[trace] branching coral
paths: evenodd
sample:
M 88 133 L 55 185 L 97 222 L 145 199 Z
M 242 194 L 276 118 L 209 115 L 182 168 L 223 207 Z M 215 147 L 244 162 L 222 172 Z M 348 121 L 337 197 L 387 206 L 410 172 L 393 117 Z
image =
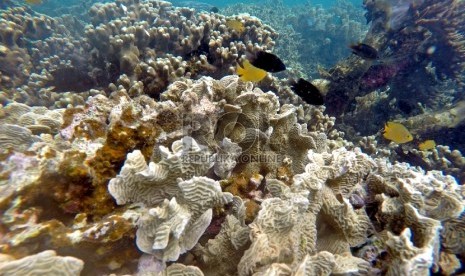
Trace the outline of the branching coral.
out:
M 258 17 L 277 31 L 279 35 L 276 41 L 275 53 L 284 60 L 292 74 L 296 76 L 313 76 L 317 75 L 319 65 L 327 67 L 332 66 L 340 59 L 348 54 L 347 45 L 361 39 L 365 31 L 362 18 L 356 7 L 346 1 L 338 1 L 335 5 L 328 9 L 308 4 L 297 5 L 292 7 L 287 6 L 281 1 L 266 1 L 262 4 L 236 4 L 226 8 L 225 14 L 235 14 L 239 12 L 246 12 Z
M 130 1 L 119 1 L 121 2 L 94 6 L 91 11 L 94 26 L 89 26 L 86 31 L 87 36 L 90 42 L 98 51 L 98 59 L 93 63 L 110 62 L 120 71 L 141 80 L 144 84 L 145 93 L 156 97 L 170 83 L 185 74 L 191 77 L 195 77 L 206 73 L 217 77 L 221 77 L 231 72 L 236 59 L 247 51 L 255 52 L 260 49 L 272 48 L 274 44 L 273 40 L 276 35 L 271 29 L 265 27 L 257 19 L 246 16 L 237 17 L 244 22 L 245 31 L 239 34 L 235 34 L 225 26 L 225 17 L 219 15 L 202 13 L 196 14 L 193 10 L 186 8 L 173 8 L 170 3 L 166 2 L 134 3 Z M 123 11 L 118 4 L 129 7 L 127 12 Z
M 9 88 L 15 86 L 19 89 L 5 91 L 4 98 L 30 104 L 64 107 L 68 104 L 83 104 L 88 96 L 100 93 L 88 88 L 80 95 L 54 92 L 52 88 L 54 72 L 70 69 L 84 77 L 76 79 L 75 84 L 67 82 L 66 91 L 79 91 L 79 83 L 90 78 L 91 88 L 105 88 L 111 83 L 116 83 L 121 74 L 126 74 L 133 81 L 137 81 L 145 94 L 155 98 L 172 82 L 182 77 L 196 78 L 207 74 L 219 78 L 233 72 L 238 57 L 248 52 L 270 49 L 274 46 L 275 32 L 270 28 L 265 26 L 256 18 L 244 15 L 236 17 L 246 25 L 243 33 L 236 33 L 225 25 L 226 17 L 218 14 L 196 13 L 190 8 L 174 8 L 169 2 L 157 1 L 132 1 L 128 0 L 111 3 L 97 3 L 88 11 L 93 25 L 77 27 L 85 31 L 84 40 L 79 32 L 71 32 L 65 27 L 71 23 L 65 18 L 56 20 L 45 16 L 38 16 L 28 9 L 21 7 L 12 8 L 3 13 L 1 40 L 4 54 L 0 60 L 0 65 L 14 65 L 2 67 L 2 77 Z M 74 24 L 81 24 L 77 19 Z

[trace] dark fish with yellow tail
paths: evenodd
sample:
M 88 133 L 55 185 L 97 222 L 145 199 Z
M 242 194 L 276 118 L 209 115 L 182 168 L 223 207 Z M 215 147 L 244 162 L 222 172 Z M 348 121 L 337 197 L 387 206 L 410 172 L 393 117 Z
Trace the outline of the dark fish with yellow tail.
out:
M 274 73 L 286 70 L 286 67 L 279 57 L 271 53 L 270 53 L 263 51 L 259 51 L 255 54 L 250 54 L 249 53 L 248 58 L 251 64 L 256 67 L 271 73 Z
M 291 89 L 307 103 L 313 105 L 323 105 L 324 103 L 324 97 L 317 87 L 315 86 L 311 83 L 301 78 L 296 82 L 291 85 Z
M 348 46 L 352 49 L 352 53 L 361 57 L 365 59 L 372 60 L 378 59 L 379 57 L 378 51 L 376 49 L 369 45 L 364 43 L 360 43 L 352 45 Z

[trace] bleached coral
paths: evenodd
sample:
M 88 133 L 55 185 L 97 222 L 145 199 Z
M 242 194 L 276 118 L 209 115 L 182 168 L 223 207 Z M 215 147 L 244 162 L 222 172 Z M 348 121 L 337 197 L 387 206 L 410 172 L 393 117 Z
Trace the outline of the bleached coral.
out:
M 33 143 L 41 139 L 33 135 L 32 131 L 27 128 L 16 125 L 10 124 L 2 124 L 0 127 L 0 146 L 3 151 L 10 149 L 15 149 L 19 151 L 24 151 L 28 149 Z
M 242 151 L 239 145 L 238 145 L 227 138 L 224 138 L 220 145 L 220 149 L 218 153 L 214 156 L 215 162 L 214 167 L 214 171 L 216 175 L 222 178 L 227 178 L 230 176 L 231 172 L 237 164 L 236 160 L 240 155 Z
M 294 176 L 294 185 L 290 188 L 280 181 L 276 180 L 267 180 L 267 187 L 270 191 L 273 198 L 264 200 L 261 205 L 261 209 L 256 219 L 250 226 L 252 230 L 252 245 L 245 253 L 239 264 L 239 270 L 244 274 L 264 269 L 263 264 L 280 263 L 288 263 L 291 267 L 302 261 L 307 253 L 312 255 L 318 252 L 328 251 L 342 259 L 343 255 L 350 252 L 349 247 L 362 244 L 365 240 L 370 223 L 364 210 L 355 210 L 347 198 L 354 192 L 357 185 L 361 185 L 363 177 L 367 175 L 374 164 L 369 157 L 359 152 L 352 152 L 341 149 L 335 151 L 331 154 L 323 153 L 319 154 L 310 151 L 309 155 L 310 163 L 306 166 L 305 173 Z M 367 270 L 368 265 L 365 261 L 351 256 L 352 260 L 345 266 L 341 260 L 334 266 L 334 270 L 343 273 Z M 268 252 L 262 255 L 257 252 Z
M 31 133 L 38 134 L 43 133 L 56 134 L 63 123 L 63 109 L 49 110 L 45 107 L 30 107 L 27 105 L 15 102 L 13 102 L 4 107 L 0 107 L 0 112 L 4 114 L 0 120 L 1 123 L 15 124 L 27 128 L 33 132 Z
M 162 261 L 176 261 L 180 255 L 189 250 L 195 245 L 210 223 L 212 218 L 212 208 L 216 206 L 222 206 L 232 200 L 232 194 L 222 192 L 218 182 L 205 177 L 195 177 L 190 180 L 185 181 L 179 180 L 178 185 L 181 191 L 177 197 L 170 198 L 172 200 L 165 199 L 161 205 L 157 207 L 149 209 L 140 219 L 138 223 L 137 237 L 136 241 L 139 249 L 147 253 L 153 254 Z M 179 204 L 177 202 L 176 198 L 178 198 Z
M 110 193 L 117 201 L 120 205 L 132 202 L 142 202 L 148 204 L 155 204 L 161 202 L 167 197 L 174 196 L 180 190 L 176 181 L 177 178 L 189 179 L 194 176 L 203 176 L 213 165 L 209 151 L 204 147 L 200 145 L 191 137 L 186 137 L 181 140 L 175 141 L 172 145 L 172 151 L 160 145 L 160 151 L 162 155 L 162 160 L 157 163 L 151 162 L 147 165 L 144 157 L 140 151 L 138 150 L 128 154 L 125 164 L 121 170 L 120 175 L 110 181 L 108 188 Z
M 160 275 L 161 276 L 174 276 L 178 275 L 189 276 L 202 276 L 204 275 L 200 269 L 194 266 L 187 266 L 180 264 L 172 264 L 163 271 Z
M 441 172 L 432 171 L 425 174 L 423 171 L 410 168 L 404 164 L 398 164 L 392 165 L 378 161 L 377 169 L 367 178 L 368 200 L 375 200 L 379 206 L 377 217 L 384 230 L 395 233 L 401 233 L 400 237 L 389 234 L 386 243 L 393 259 L 387 274 L 396 275 L 401 271 L 416 271 L 421 270 L 426 271 L 432 267 L 437 271 L 439 259 L 439 249 L 441 242 L 446 246 L 457 242 L 455 230 L 449 231 L 451 229 L 456 229 L 451 222 L 458 221 L 465 208 L 464 195 L 461 188 L 451 176 L 444 176 Z
M 202 262 L 205 266 L 203 270 L 208 276 L 216 273 L 226 275 L 235 273 L 237 269 L 237 263 L 244 253 L 250 243 L 249 235 L 251 230 L 246 225 L 233 215 L 227 215 L 222 225 L 220 232 L 216 235 L 214 239 L 210 239 L 204 247 L 199 246 L 202 254 L 201 257 Z
M 28 256 L 18 260 L 12 260 L 4 262 L 0 260 L 0 268 L 1 274 L 6 276 L 21 275 L 25 276 L 42 274 L 45 275 L 55 275 L 78 276 L 82 270 L 84 265 L 83 261 L 73 257 L 65 257 L 57 256 L 54 250 L 47 250 L 34 255 Z

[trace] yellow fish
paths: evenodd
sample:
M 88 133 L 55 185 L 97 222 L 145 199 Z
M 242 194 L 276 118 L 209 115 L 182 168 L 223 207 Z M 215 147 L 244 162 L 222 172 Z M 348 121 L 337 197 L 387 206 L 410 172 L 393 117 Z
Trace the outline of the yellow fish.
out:
M 394 142 L 398 144 L 406 143 L 412 141 L 413 137 L 410 133 L 406 127 L 399 123 L 393 122 L 387 122 L 384 127 L 383 134 L 384 138 L 385 138 Z
M 30 5 L 37 5 L 42 4 L 42 0 L 25 0 L 26 3 Z
M 267 72 L 266 71 L 261 69 L 254 66 L 247 60 L 245 60 L 242 65 L 238 64 L 236 70 L 236 72 L 239 76 L 241 80 L 246 81 L 258 82 L 262 80 L 267 74 Z
M 433 149 L 436 147 L 436 144 L 434 140 L 426 140 L 422 142 L 418 145 L 418 147 L 421 151 L 425 151 Z
M 235 19 L 227 19 L 225 24 L 228 28 L 233 30 L 240 34 L 240 33 L 244 32 L 245 28 L 244 24 L 240 21 Z

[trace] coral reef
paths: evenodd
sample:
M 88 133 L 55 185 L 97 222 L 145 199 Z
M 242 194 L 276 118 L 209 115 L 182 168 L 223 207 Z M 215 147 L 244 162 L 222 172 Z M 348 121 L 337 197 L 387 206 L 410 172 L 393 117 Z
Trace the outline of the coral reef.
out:
M 30 107 L 24 104 L 12 102 L 5 107 L 1 107 L 0 112 L 3 116 L 0 116 L 0 122 L 3 124 L 13 124 L 27 128 L 37 135 L 42 133 L 53 134 L 57 134 L 59 129 L 63 123 L 62 118 L 62 109 L 49 110 L 44 107 Z
M 455 93 L 463 89 L 462 79 L 465 59 L 463 47 L 465 40 L 462 34 L 464 24 L 463 17 L 458 14 L 465 6 L 462 1 L 444 1 L 440 3 L 433 1 L 365 1 L 366 17 L 371 24 L 370 29 L 363 41 L 379 51 L 380 61 L 372 61 L 353 56 L 342 61 L 332 68 L 322 72 L 322 77 L 330 81 L 326 97 L 328 114 L 341 118 L 341 129 L 346 131 L 351 128 L 362 135 L 370 135 L 377 132 L 385 122 L 389 120 L 428 114 L 453 112 L 456 105 L 463 100 L 463 93 Z M 439 123 L 437 128 L 449 134 L 440 142 L 450 145 L 463 131 L 463 123 L 454 125 L 452 129 Z M 422 127 L 409 129 L 413 132 L 423 133 Z M 429 132 L 428 136 L 436 138 L 435 132 Z M 463 151 L 463 145 L 456 144 L 459 149 Z M 369 123 L 360 123 L 369 120 Z
M 326 9 L 319 5 L 303 4 L 288 6 L 279 0 L 269 0 L 262 3 L 247 4 L 242 3 L 229 6 L 222 11 L 226 14 L 235 14 L 243 12 L 256 16 L 276 30 L 280 34 L 276 40 L 275 53 L 283 59 L 292 75 L 302 77 L 314 77 L 318 75 L 319 66 L 330 67 L 334 65 L 349 53 L 347 46 L 361 39 L 366 31 L 363 18 L 357 8 L 348 1 L 338 0 L 336 4 Z
M 143 94 L 131 99 L 123 86 L 113 92 L 109 99 L 102 95 L 89 99 L 85 107 L 68 109 L 60 113 L 63 123 L 57 135 L 41 134 L 42 140 L 25 143 L 29 151 L 22 154 L 16 151 L 3 161 L 2 173 L 7 181 L 2 192 L 2 229 L 9 229 L 2 241 L 2 251 L 18 258 L 45 250 L 63 250 L 85 262 L 84 271 L 135 271 L 131 261 L 141 257 L 134 247 L 126 245 L 135 239 L 139 250 L 154 256 L 140 258 L 139 271 L 168 272 L 167 261 L 180 261 L 183 265 L 196 265 L 204 275 L 212 275 L 225 257 L 230 265 L 222 267 L 224 272 L 241 274 L 281 272 L 289 275 L 293 272 L 311 271 L 315 264 L 328 273 L 365 273 L 376 270 L 369 261 L 352 254 L 351 247 L 362 247 L 373 232 L 386 233 L 382 241 L 390 257 L 390 273 L 416 266 L 419 256 L 429 256 L 424 269 L 435 266 L 440 269 L 438 244 L 442 235 L 451 249 L 456 242 L 450 231 L 441 231 L 442 224 L 453 230 L 464 207 L 463 192 L 453 179 L 436 172 L 423 173 L 403 164 L 392 165 L 384 159 L 375 160 L 357 150 L 348 150 L 344 147 L 330 148 L 324 129 L 312 132 L 297 122 L 296 106 L 279 103 L 277 96 L 270 92 L 266 93 L 233 75 L 220 80 L 204 77 L 195 81 L 176 81 L 161 96 L 162 101 L 156 102 Z M 28 114 L 32 108 L 18 103 L 10 108 L 18 114 Z M 99 258 L 92 261 L 86 257 L 87 250 L 97 250 Z M 408 260 L 404 259 L 408 247 L 415 251 Z M 128 248 L 116 255 L 113 250 L 122 246 Z M 190 261 L 180 256 L 185 252 L 190 252 Z M 51 247 L 41 243 L 43 239 L 49 240 Z M 115 197 L 118 207 L 111 202 L 110 197 Z M 454 255 L 461 250 L 444 251 Z
M 247 52 L 272 49 L 277 34 L 270 28 L 265 26 L 256 18 L 244 15 L 235 17 L 243 22 L 245 29 L 241 34 L 225 27 L 226 17 L 218 14 L 195 13 L 193 9 L 183 8 L 174 8 L 169 2 L 157 1 L 140 2 L 127 0 L 110 3 L 97 3 L 89 9 L 89 19 L 93 24 L 79 27 L 84 33 L 72 33 L 66 26 L 70 24 L 66 18 L 53 19 L 43 15 L 39 16 L 26 7 L 9 7 L 2 15 L 2 42 L 0 62 L 5 87 L 19 88 L 3 91 L 3 101 L 15 101 L 33 105 L 65 107 L 69 104 L 74 105 L 84 104 L 86 98 L 103 92 L 87 88 L 80 95 L 53 92 L 54 78 L 52 73 L 71 69 L 83 76 L 68 84 L 65 91 L 80 91 L 79 83 L 89 78 L 94 85 L 89 88 L 102 89 L 117 81 L 121 74 L 125 74 L 133 81 L 140 81 L 141 88 L 145 94 L 156 98 L 171 83 L 183 77 L 194 78 L 207 74 L 218 78 L 234 72 L 236 60 Z M 82 24 L 76 19 L 73 24 Z
M 237 59 L 249 51 L 272 50 L 278 33 L 255 17 L 245 14 L 227 16 L 175 7 L 164 1 L 120 0 L 93 5 L 85 17 L 91 23 L 77 31 L 65 30 L 71 23 L 69 17 L 49 18 L 27 8 L 7 4 L 0 23 L 11 26 L 1 30 L 0 64 L 25 64 L 19 71 L 2 71 L 0 123 L 0 274 L 23 275 L 63 273 L 69 275 L 380 275 L 456 273 L 463 262 L 465 191 L 456 179 L 463 181 L 464 159 L 460 152 L 444 146 L 424 152 L 391 144 L 382 146 L 373 136 L 363 138 L 359 144 L 370 156 L 344 137 L 358 134 L 334 130 L 336 118 L 325 113 L 325 107 L 308 106 L 292 92 L 287 81 L 269 75 L 260 83 L 245 82 L 232 73 Z M 290 21 L 292 26 L 332 29 L 340 25 L 347 31 L 342 40 L 361 32 L 361 26 L 341 9 L 350 9 L 341 2 L 328 13 L 317 7 L 308 7 Z M 416 134 L 426 139 L 434 127 L 456 127 L 462 124 L 462 102 L 454 106 L 405 119 L 403 123 L 417 130 Z M 399 28 L 414 18 L 435 38 L 444 38 L 427 28 L 428 23 L 405 12 L 404 5 L 386 14 L 391 32 L 400 37 Z M 323 76 L 360 76 L 372 70 L 369 63 L 352 56 L 348 61 L 358 66 L 343 72 L 336 69 Z M 373 109 L 373 99 L 390 97 L 387 90 L 355 95 L 362 115 Z M 92 88 L 62 85 L 58 76 L 74 71 L 80 79 L 91 79 Z M 403 150 L 426 159 L 428 171 L 398 161 L 411 156 Z M 388 28 L 377 21 L 383 16 L 375 12 L 367 15 L 373 22 L 370 36 Z M 335 78 L 314 81 L 319 88 L 327 88 L 330 101 Z M 229 27 L 225 20 L 235 20 L 245 26 L 243 32 Z M 434 12 L 423 5 L 415 7 L 425 12 L 424 20 L 432 20 Z M 413 37 L 409 44 L 398 47 L 403 51 L 424 38 Z M 457 68 L 442 71 L 449 79 Z M 341 15 L 341 22 L 334 22 L 330 14 Z M 446 14 L 445 6 L 431 7 Z M 403 69 L 420 64 L 408 61 Z M 315 15 L 315 21 L 306 21 L 308 14 Z M 442 67 L 437 61 L 431 66 Z

